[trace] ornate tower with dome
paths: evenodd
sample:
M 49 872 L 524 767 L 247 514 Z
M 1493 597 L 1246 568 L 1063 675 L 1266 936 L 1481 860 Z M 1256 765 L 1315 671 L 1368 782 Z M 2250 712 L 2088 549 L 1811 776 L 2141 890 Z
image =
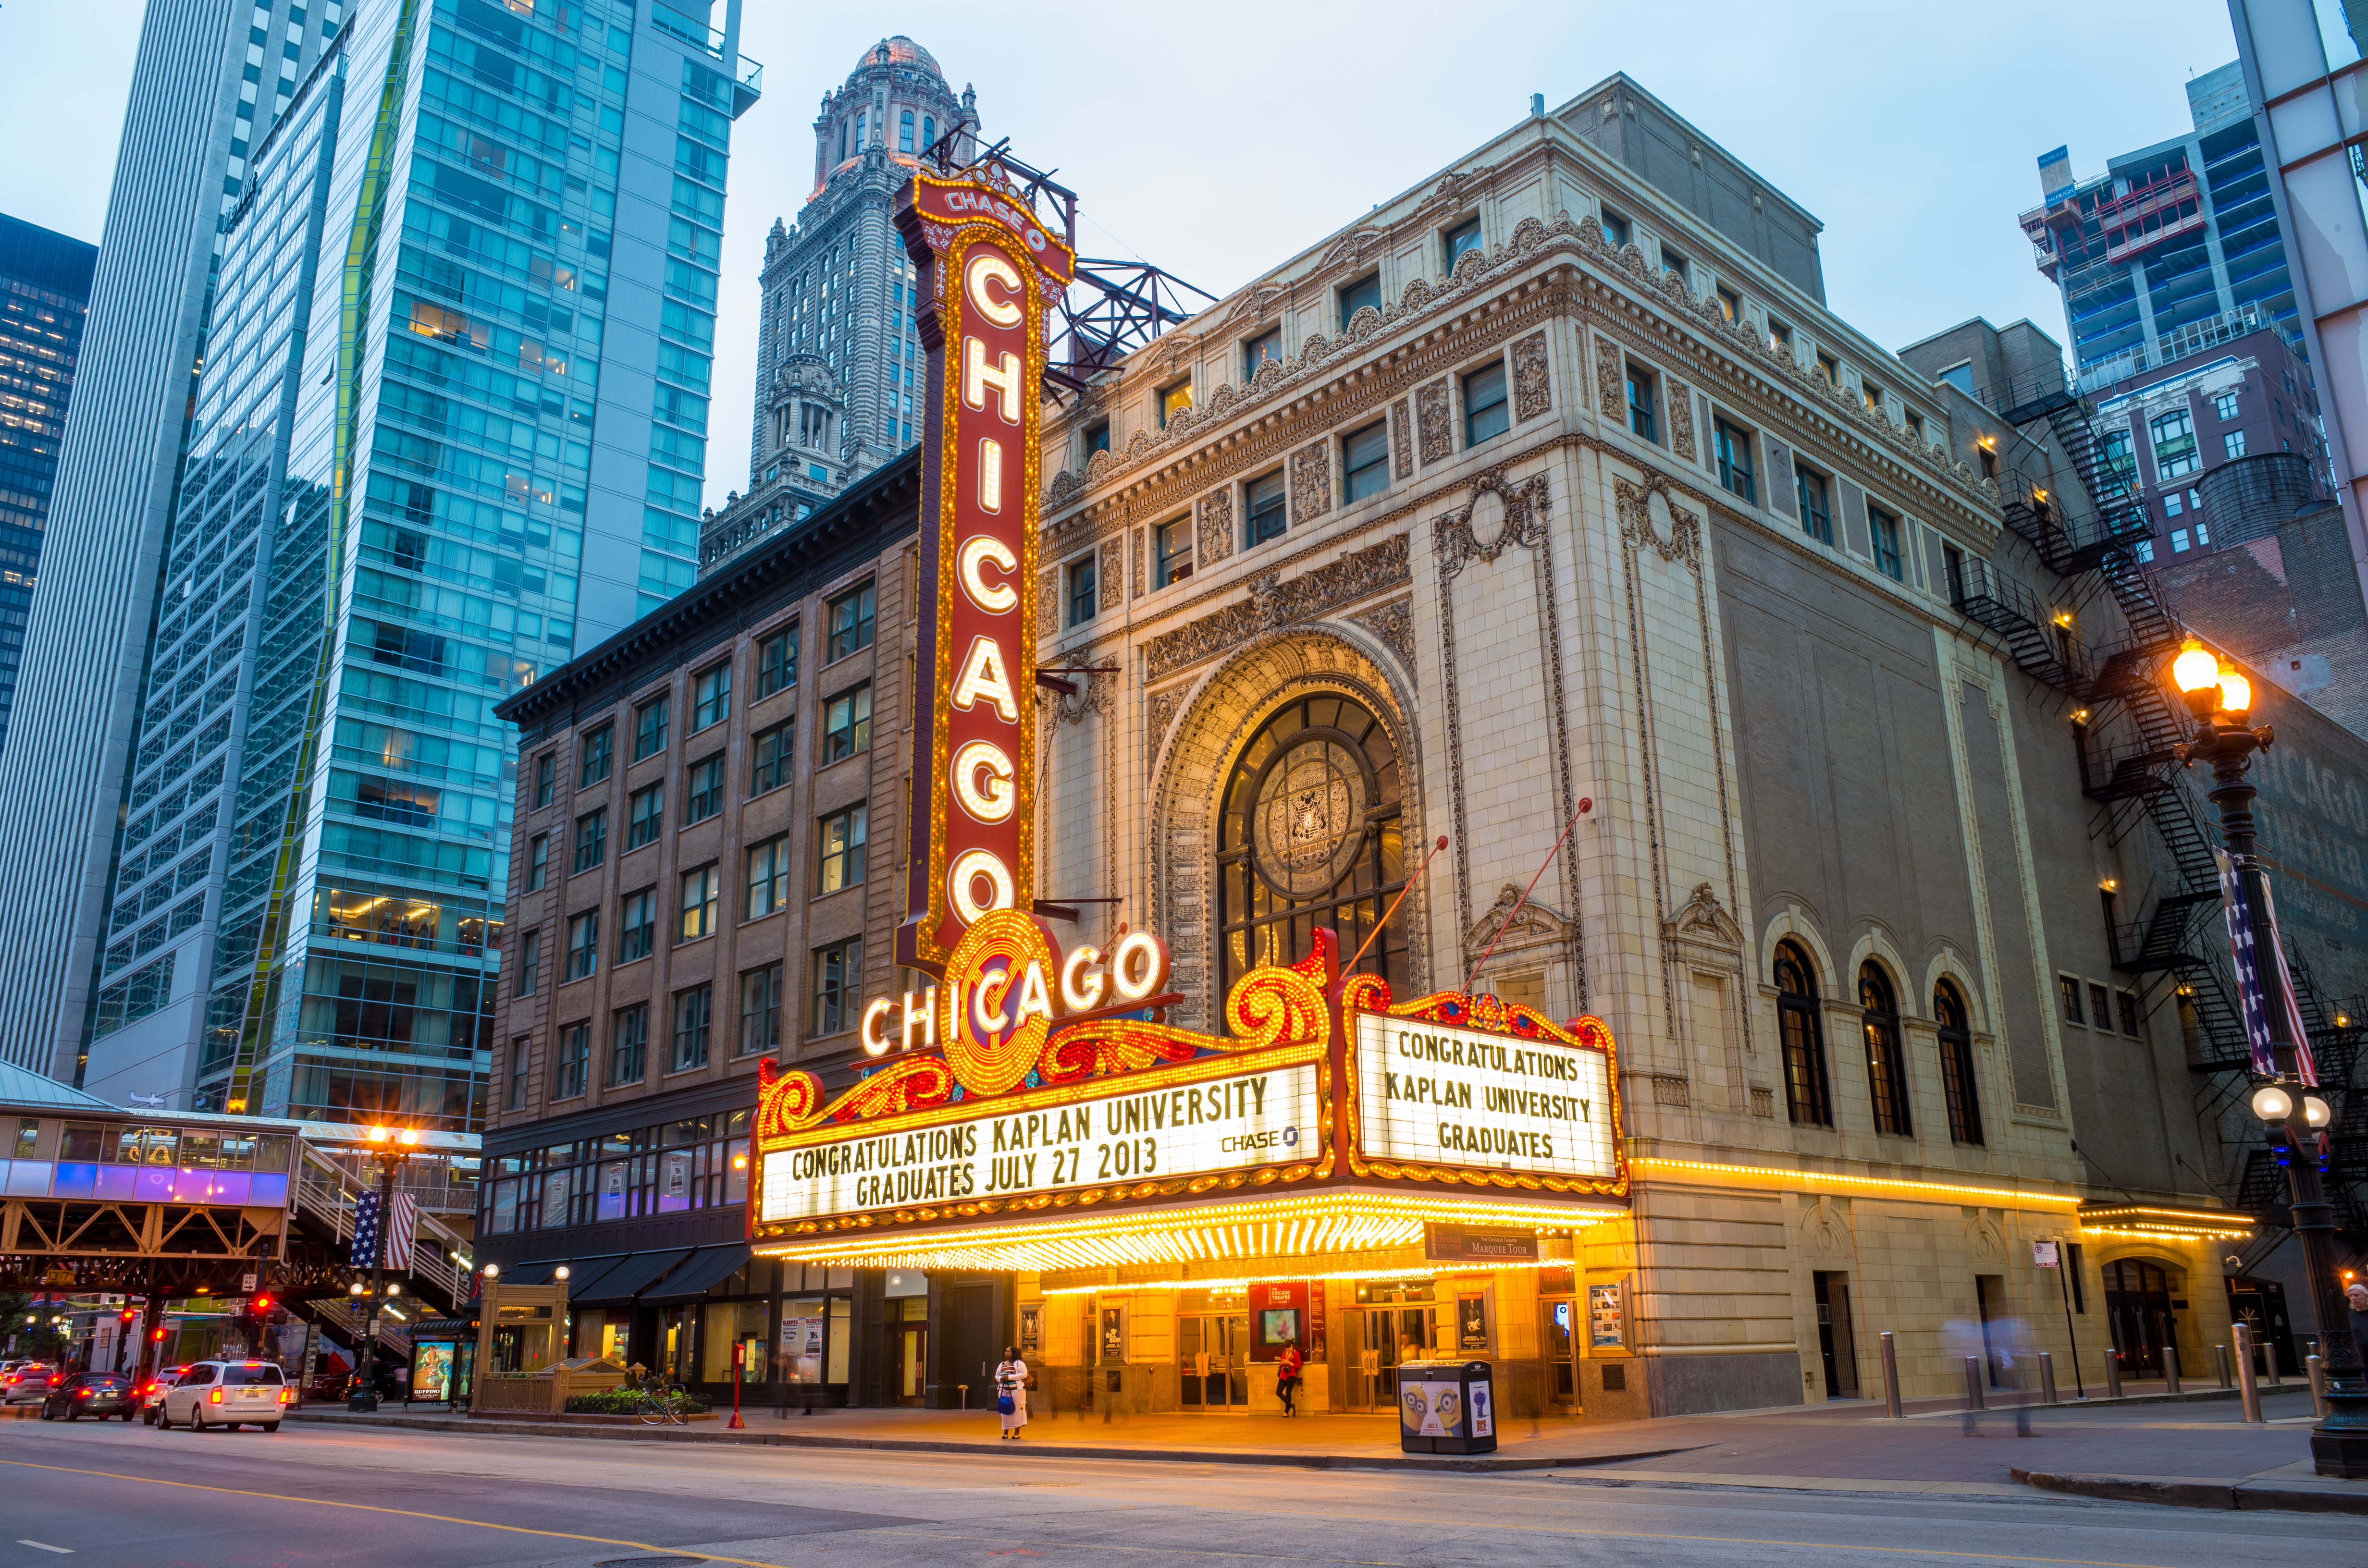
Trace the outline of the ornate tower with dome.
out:
M 868 47 L 840 87 L 824 96 L 814 123 L 814 184 L 792 224 L 777 220 L 768 238 L 760 281 L 763 300 L 755 384 L 749 488 L 705 521 L 701 543 L 702 574 L 777 528 L 797 519 L 916 440 L 923 361 L 915 326 L 912 269 L 891 221 L 895 194 L 933 143 L 951 135 L 955 160 L 968 160 L 978 147 L 975 92 L 967 85 L 956 95 L 928 50 L 900 34 Z

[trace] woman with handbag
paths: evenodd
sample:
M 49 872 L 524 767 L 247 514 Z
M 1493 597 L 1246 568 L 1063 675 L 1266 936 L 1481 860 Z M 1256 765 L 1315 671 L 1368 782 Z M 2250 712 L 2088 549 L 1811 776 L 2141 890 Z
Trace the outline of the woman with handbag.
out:
M 1301 1382 L 1302 1357 L 1295 1344 L 1285 1344 L 1277 1364 L 1277 1393 L 1285 1416 L 1296 1416 L 1295 1396 Z
M 1017 1440 L 1027 1420 L 1027 1396 L 1030 1369 L 1015 1346 L 1007 1346 L 1004 1358 L 995 1369 L 995 1384 L 996 1391 L 996 1406 L 1001 1425 L 1000 1438 Z

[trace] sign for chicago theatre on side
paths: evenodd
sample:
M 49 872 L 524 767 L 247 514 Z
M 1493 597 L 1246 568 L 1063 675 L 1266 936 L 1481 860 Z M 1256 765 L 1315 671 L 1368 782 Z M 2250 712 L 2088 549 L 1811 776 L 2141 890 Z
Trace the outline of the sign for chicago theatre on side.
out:
M 1621 1202 L 1627 1194 L 1612 1037 L 1598 1018 L 1561 1025 L 1492 996 L 1444 993 L 1399 1005 L 1377 977 L 1338 974 L 1331 932 L 1302 963 L 1251 969 L 1224 999 L 1221 1035 L 1167 1025 L 1167 948 L 1150 931 L 1125 932 L 1111 949 L 1061 945 L 1034 914 L 1034 693 L 1040 424 L 1048 312 L 1073 278 L 1073 254 L 991 170 L 984 179 L 914 176 L 896 216 L 918 274 L 928 368 L 917 665 L 923 687 L 911 763 L 908 915 L 898 935 L 898 962 L 938 983 L 865 1005 L 861 1040 L 877 1065 L 833 1099 L 812 1073 L 761 1063 L 752 1236 L 768 1255 L 885 1257 L 962 1242 L 965 1235 L 1025 1236 L 1031 1222 L 1135 1226 L 1166 1209 L 1178 1227 L 1225 1221 L 1279 1199 L 1340 1216 L 1383 1212 L 1397 1221 L 1503 1217 L 1543 1226 Z

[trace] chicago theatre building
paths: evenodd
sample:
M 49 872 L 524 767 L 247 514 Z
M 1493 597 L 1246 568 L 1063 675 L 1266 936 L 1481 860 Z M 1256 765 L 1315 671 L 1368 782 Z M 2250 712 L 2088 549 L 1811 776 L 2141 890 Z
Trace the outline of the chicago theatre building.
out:
M 2242 1156 L 2192 1088 L 2215 1018 L 2191 968 L 2140 963 L 2132 922 L 2186 888 L 2179 845 L 2094 786 L 2143 742 L 2167 618 L 2136 588 L 2065 588 L 2044 527 L 2091 514 L 2080 449 L 2011 392 L 2053 343 L 1977 321 L 1895 355 L 1826 309 L 1816 220 L 1623 75 L 1526 120 L 1073 389 L 1039 400 L 1041 310 L 1066 254 L 987 185 L 918 181 L 901 215 L 932 345 L 929 439 L 505 706 L 523 737 L 517 860 L 483 1255 L 518 1274 L 575 1260 L 577 1347 L 667 1358 L 693 1382 L 786 1379 L 814 1402 L 953 1404 L 1008 1342 L 1043 1372 L 1038 1407 L 1223 1412 L 1274 1407 L 1272 1358 L 1297 1345 L 1315 1409 L 1389 1410 L 1405 1360 L 1488 1360 L 1505 1413 L 1649 1415 L 1880 1395 L 1876 1335 L 1893 1331 L 1908 1395 L 1961 1390 L 1967 1356 L 2011 1385 L 2048 1349 L 2060 1385 L 2210 1358 L 2254 1223 L 2226 1205 Z M 2283 736 L 2341 750 L 2329 723 L 2258 682 Z M 2030 602 L 2043 637 L 2023 640 L 1996 607 Z

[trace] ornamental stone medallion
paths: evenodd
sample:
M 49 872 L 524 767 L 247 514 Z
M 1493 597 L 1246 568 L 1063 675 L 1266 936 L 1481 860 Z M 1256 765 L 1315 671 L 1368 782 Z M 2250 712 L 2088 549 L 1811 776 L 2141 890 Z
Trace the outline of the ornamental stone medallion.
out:
M 1342 739 L 1325 734 L 1304 734 L 1266 764 L 1253 787 L 1251 818 L 1254 864 L 1261 880 L 1281 895 L 1294 902 L 1323 896 L 1350 869 L 1362 845 L 1368 793 L 1360 757 Z

